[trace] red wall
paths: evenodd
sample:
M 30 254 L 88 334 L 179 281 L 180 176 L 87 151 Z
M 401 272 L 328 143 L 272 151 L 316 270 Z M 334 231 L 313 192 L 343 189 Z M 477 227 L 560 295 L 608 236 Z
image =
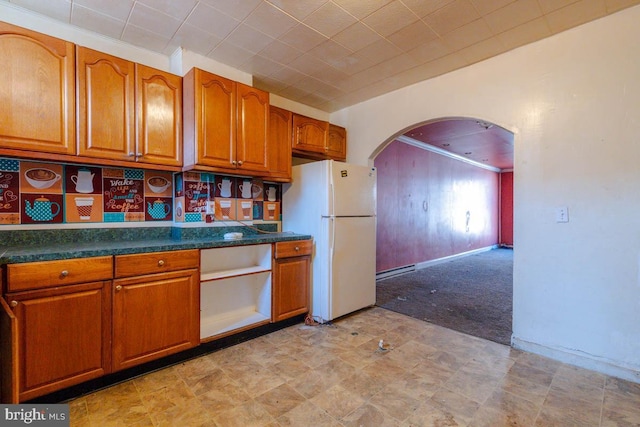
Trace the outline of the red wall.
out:
M 513 246 L 513 172 L 505 172 L 500 174 L 500 244 L 503 245 Z
M 378 170 L 377 195 L 377 272 L 444 257 L 498 244 L 498 230 L 499 174 L 453 159 L 400 142 L 394 141 L 377 156 L 374 163 Z M 467 210 L 470 218 L 467 224 Z

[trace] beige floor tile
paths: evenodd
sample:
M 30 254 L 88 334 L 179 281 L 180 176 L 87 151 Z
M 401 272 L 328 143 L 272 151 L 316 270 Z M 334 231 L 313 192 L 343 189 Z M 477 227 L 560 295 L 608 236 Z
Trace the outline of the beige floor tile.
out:
M 448 427 L 465 426 L 469 424 L 467 422 L 455 416 L 445 408 L 429 401 L 427 401 L 420 405 L 401 425 L 404 427 L 414 427 L 437 426 Z
M 404 421 L 415 412 L 422 402 L 420 400 L 400 389 L 395 387 L 385 387 L 368 401 L 384 412 L 400 422 Z
M 212 389 L 204 393 L 197 395 L 198 400 L 200 401 L 203 407 L 213 414 L 224 411 L 230 408 L 241 405 L 251 399 L 251 398 L 244 388 L 231 381 L 230 381 L 220 387 Z
M 496 390 L 476 413 L 470 425 L 475 427 L 518 426 L 529 426 L 533 425 L 540 409 L 538 405 L 502 390 Z
M 338 421 L 364 404 L 365 400 L 356 394 L 338 384 L 333 386 L 311 399 L 314 404 L 325 411 L 330 415 Z
M 496 374 L 488 370 L 483 370 L 475 365 L 465 365 L 454 374 L 442 387 L 462 395 L 480 404 L 482 404 L 492 394 L 502 377 L 502 374 Z
M 306 401 L 306 398 L 300 394 L 287 384 L 284 384 L 270 390 L 255 398 L 256 402 L 260 403 L 269 413 L 273 418 L 277 418 L 287 412 Z
M 366 426 L 387 427 L 399 427 L 401 424 L 394 418 L 375 406 L 370 404 L 364 404 L 341 420 L 341 424 L 345 427 L 362 427 Z
M 142 401 L 150 413 L 161 412 L 166 410 L 175 406 L 182 406 L 186 402 L 195 398 L 195 392 L 186 385 L 182 379 L 179 378 L 170 382 L 166 383 L 164 387 L 155 390 L 148 393 L 141 394 Z
M 441 389 L 435 393 L 430 400 L 433 405 L 439 407 L 443 412 L 451 414 L 458 425 L 467 425 L 472 419 L 479 408 L 480 404 L 458 393 L 444 389 Z
M 214 417 L 216 424 L 222 427 L 251 427 L 249 426 L 262 427 L 276 421 L 261 404 L 255 401 L 251 400 L 241 405 L 220 413 L 217 413 Z
M 282 426 L 289 426 L 294 427 L 303 426 L 326 427 L 341 427 L 340 423 L 323 410 L 319 408 L 309 401 L 306 401 L 292 410 L 277 418 L 277 422 Z

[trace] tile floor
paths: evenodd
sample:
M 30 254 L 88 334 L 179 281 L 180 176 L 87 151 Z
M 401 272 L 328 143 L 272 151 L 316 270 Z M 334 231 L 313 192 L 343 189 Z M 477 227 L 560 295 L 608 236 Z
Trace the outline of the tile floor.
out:
M 578 368 L 430 324 L 380 308 L 371 308 L 328 325 L 316 326 L 298 325 L 143 376 L 70 401 L 72 426 L 337 426 L 635 426 L 640 425 L 640 385 Z M 385 351 L 378 348 L 380 338 L 392 347 Z

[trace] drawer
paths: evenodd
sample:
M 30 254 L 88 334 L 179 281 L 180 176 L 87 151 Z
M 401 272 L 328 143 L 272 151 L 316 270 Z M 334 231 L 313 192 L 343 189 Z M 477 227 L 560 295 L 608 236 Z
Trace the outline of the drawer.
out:
M 46 261 L 17 264 L 8 264 L 7 269 L 7 292 L 13 292 L 24 290 L 45 288 L 111 279 L 113 275 L 113 260 L 111 256 L 79 258 L 64 260 Z
M 279 242 L 275 243 L 275 259 L 284 258 L 300 256 L 309 255 L 311 254 L 313 245 L 312 240 L 301 240 L 299 241 L 291 241 Z
M 199 267 L 199 249 L 185 250 L 147 253 L 115 256 L 115 277 L 119 278 L 166 272 Z

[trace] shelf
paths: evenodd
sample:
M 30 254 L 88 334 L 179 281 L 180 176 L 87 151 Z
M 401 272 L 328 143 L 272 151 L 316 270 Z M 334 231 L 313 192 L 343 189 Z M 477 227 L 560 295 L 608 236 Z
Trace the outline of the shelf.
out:
M 252 308 L 245 308 L 217 315 L 201 318 L 201 339 L 204 339 L 255 324 L 259 323 L 263 323 L 270 320 L 270 318 Z
M 253 266 L 249 267 L 225 270 L 217 271 L 210 273 L 201 274 L 200 279 L 201 283 L 228 278 L 235 277 L 243 276 L 265 272 L 270 272 L 271 270 L 266 268 L 262 266 Z

